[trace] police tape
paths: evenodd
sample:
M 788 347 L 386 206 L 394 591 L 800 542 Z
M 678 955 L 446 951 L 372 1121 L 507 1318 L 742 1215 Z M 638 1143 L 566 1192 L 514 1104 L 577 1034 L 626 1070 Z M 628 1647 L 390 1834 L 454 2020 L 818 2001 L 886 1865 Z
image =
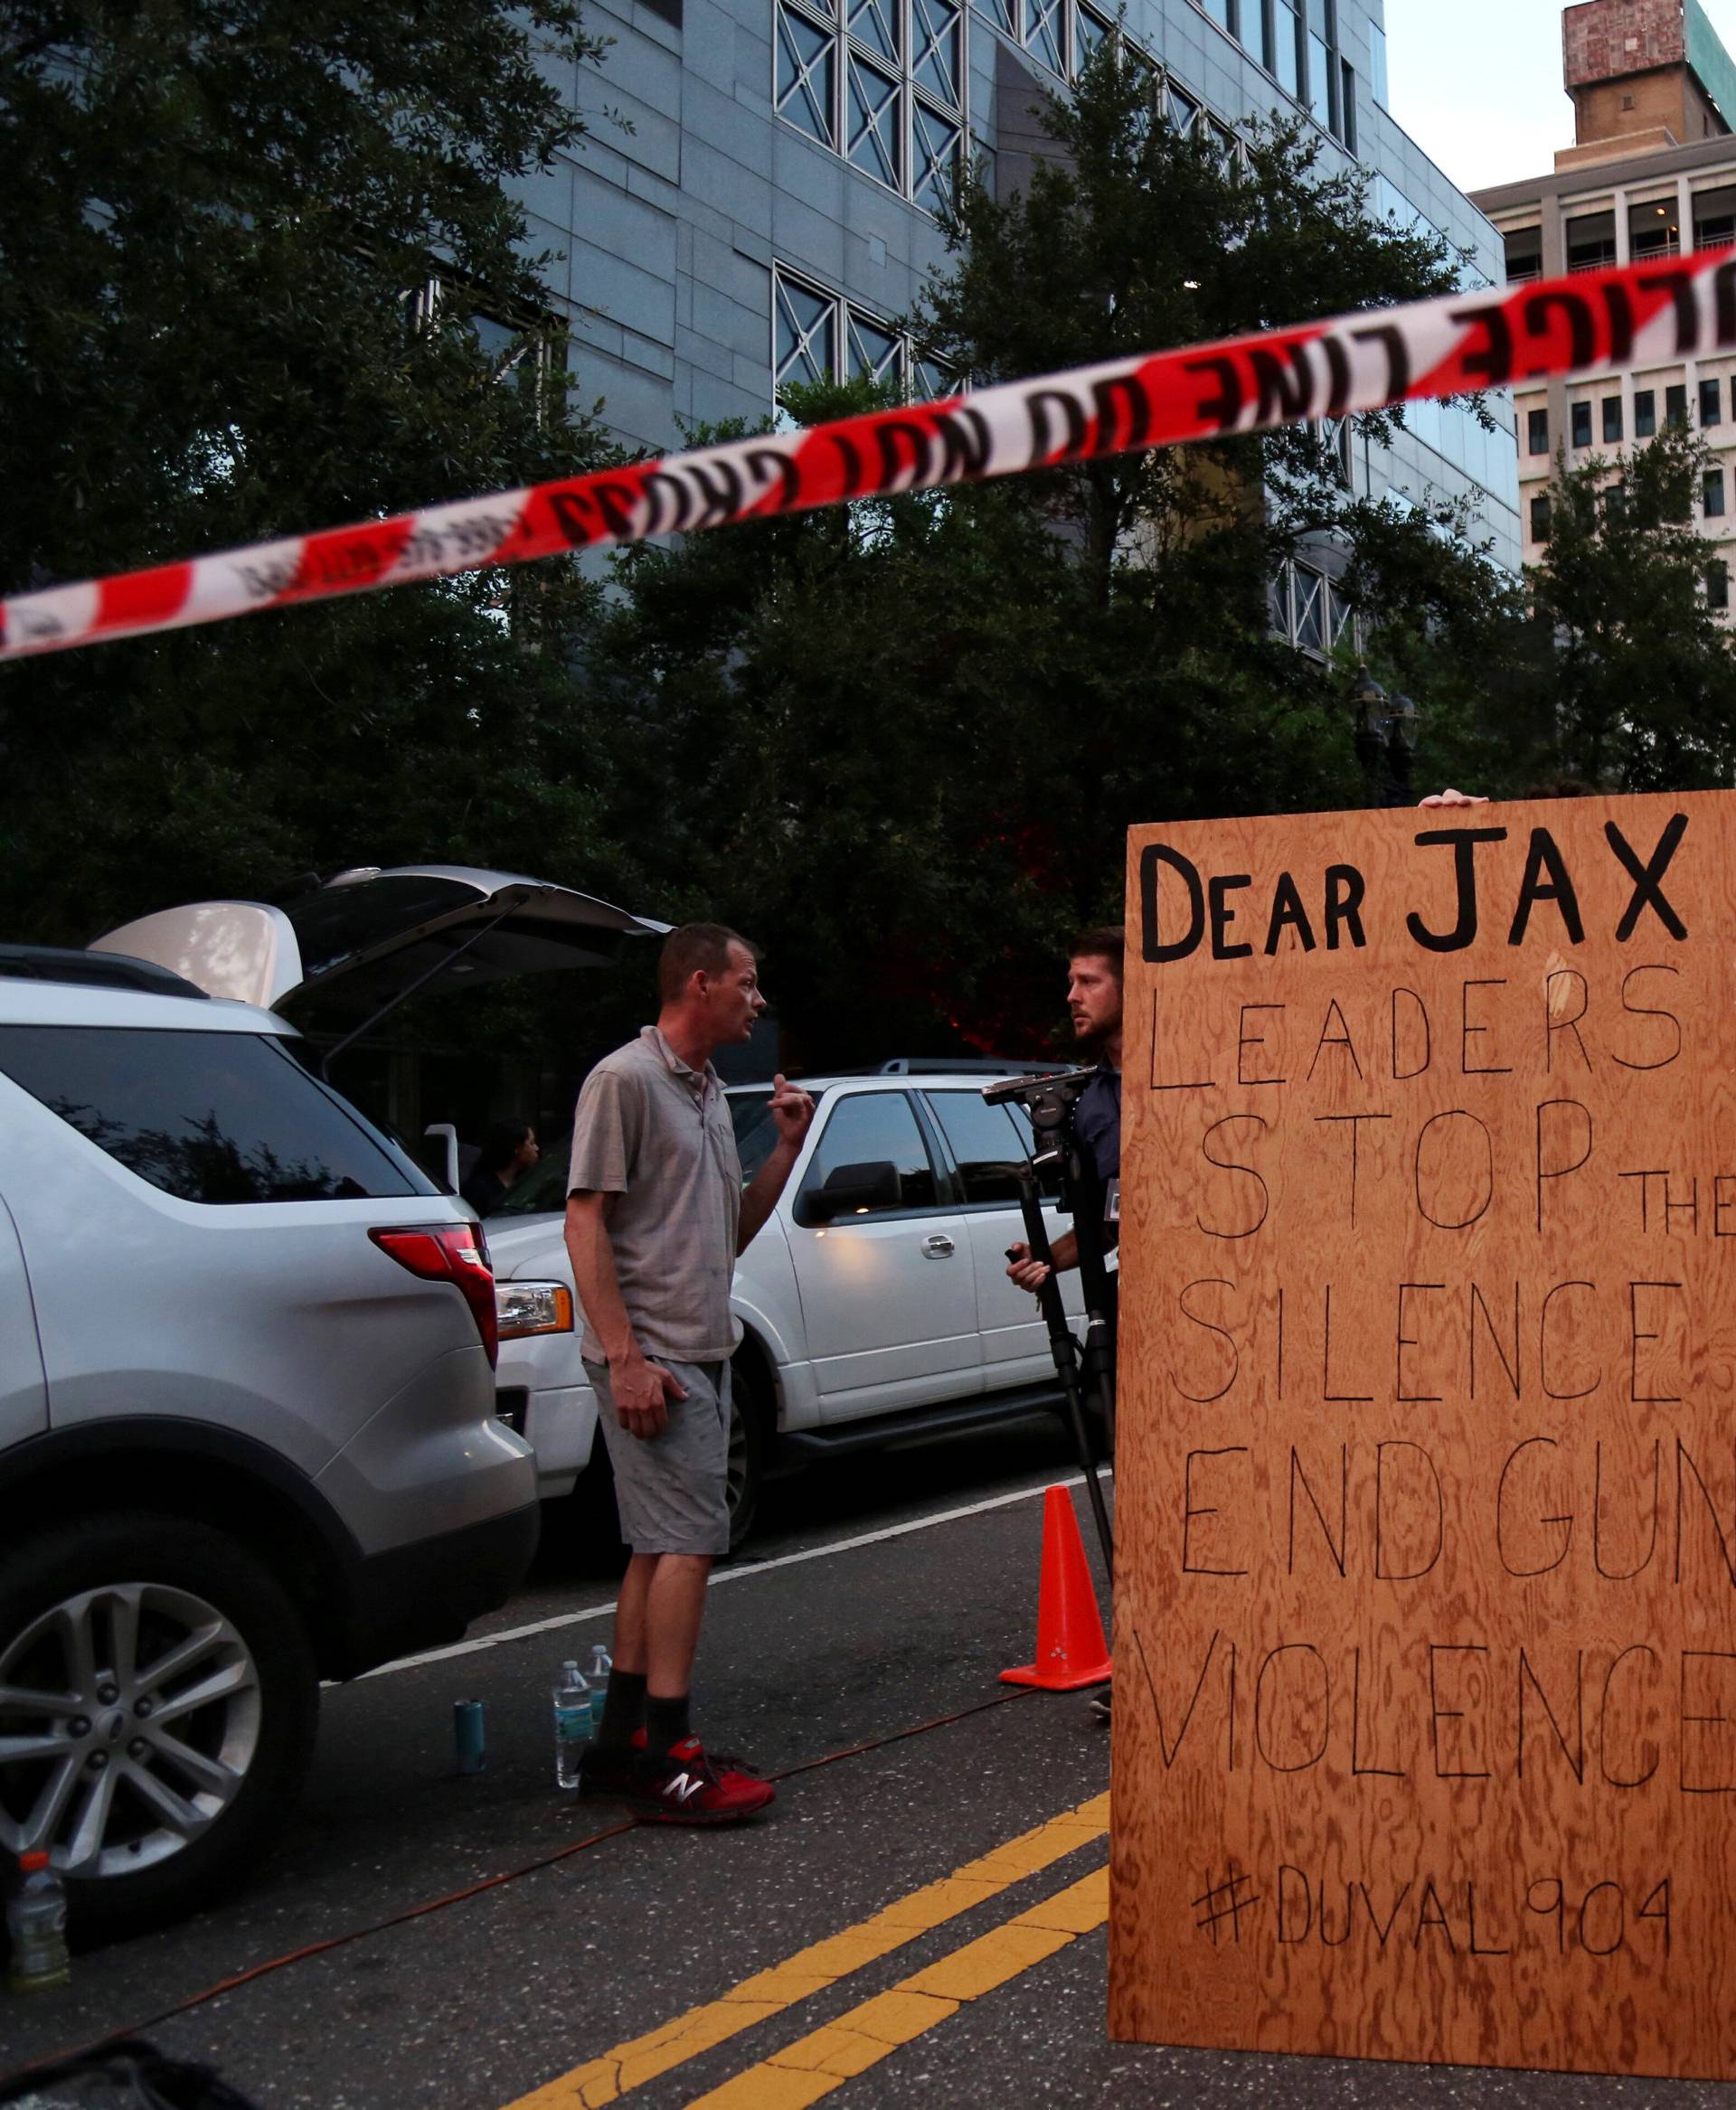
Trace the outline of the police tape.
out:
M 675 532 L 684 532 L 841 503 L 1035 470 L 1114 454 L 1261 431 L 1311 419 L 1561 377 L 1665 363 L 1736 350 L 1736 252 L 1725 249 L 1429 301 L 1140 356 L 639 464 L 17 597 L 0 602 L 0 659 L 14 658 Z

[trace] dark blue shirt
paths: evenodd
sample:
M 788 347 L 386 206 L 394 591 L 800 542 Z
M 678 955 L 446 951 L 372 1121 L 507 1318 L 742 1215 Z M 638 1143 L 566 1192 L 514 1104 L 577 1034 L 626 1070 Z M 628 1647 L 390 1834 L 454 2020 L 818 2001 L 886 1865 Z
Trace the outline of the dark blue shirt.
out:
M 1106 1061 L 1080 1094 L 1074 1108 L 1074 1130 L 1079 1142 L 1094 1164 L 1099 1179 L 1106 1192 L 1120 1173 L 1121 1081 L 1119 1072 Z

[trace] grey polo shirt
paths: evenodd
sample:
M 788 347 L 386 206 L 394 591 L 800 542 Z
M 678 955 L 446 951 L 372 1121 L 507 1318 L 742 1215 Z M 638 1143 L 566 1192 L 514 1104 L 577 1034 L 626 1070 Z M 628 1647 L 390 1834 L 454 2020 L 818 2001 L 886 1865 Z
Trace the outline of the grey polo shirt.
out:
M 622 1298 L 637 1341 L 646 1353 L 697 1364 L 728 1360 L 741 1336 L 730 1307 L 741 1198 L 741 1173 L 731 1119 L 718 1075 L 709 1062 L 702 1075 L 682 1061 L 656 1026 L 646 1026 L 637 1039 L 602 1060 L 585 1079 L 577 1105 L 567 1190 L 615 1195 L 606 1221 Z M 605 1361 L 603 1346 L 587 1317 L 580 1353 L 592 1361 Z

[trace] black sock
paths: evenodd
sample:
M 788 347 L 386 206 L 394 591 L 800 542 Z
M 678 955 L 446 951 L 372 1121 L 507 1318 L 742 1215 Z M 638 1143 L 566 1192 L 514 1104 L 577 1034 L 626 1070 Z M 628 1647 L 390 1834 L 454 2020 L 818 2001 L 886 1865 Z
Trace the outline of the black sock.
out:
M 665 1757 L 675 1746 L 689 1736 L 690 1700 L 687 1694 L 670 1699 L 647 1696 L 646 1702 L 646 1725 L 649 1755 L 655 1757 Z
M 627 1745 L 645 1719 L 646 1676 L 611 1667 L 606 1688 L 604 1708 L 596 1739 L 599 1745 L 618 1747 Z

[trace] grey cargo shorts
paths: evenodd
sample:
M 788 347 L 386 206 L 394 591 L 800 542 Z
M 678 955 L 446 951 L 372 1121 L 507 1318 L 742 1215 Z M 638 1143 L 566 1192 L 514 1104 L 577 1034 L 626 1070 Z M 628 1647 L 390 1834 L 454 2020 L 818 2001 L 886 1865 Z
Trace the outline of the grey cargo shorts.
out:
M 654 1355 L 646 1359 L 671 1371 L 686 1390 L 686 1399 L 668 1401 L 668 1426 L 657 1437 L 639 1438 L 620 1427 L 606 1366 L 585 1361 L 584 1371 L 598 1397 L 600 1427 L 612 1468 L 622 1538 L 635 1554 L 723 1555 L 729 1549 L 727 1470 L 731 1369 L 728 1361 L 697 1365 Z

